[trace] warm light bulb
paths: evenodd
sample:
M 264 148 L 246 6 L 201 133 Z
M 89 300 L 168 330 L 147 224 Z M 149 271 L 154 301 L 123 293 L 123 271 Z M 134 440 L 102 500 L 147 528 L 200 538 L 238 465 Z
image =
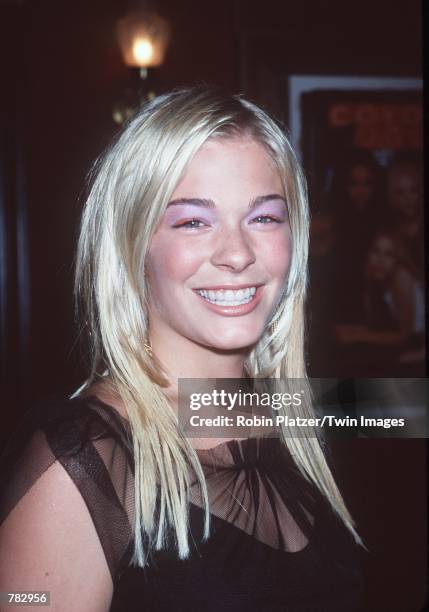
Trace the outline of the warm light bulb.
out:
M 143 39 L 137 39 L 133 45 L 133 54 L 137 63 L 144 66 L 151 60 L 153 53 L 153 47 L 150 41 Z

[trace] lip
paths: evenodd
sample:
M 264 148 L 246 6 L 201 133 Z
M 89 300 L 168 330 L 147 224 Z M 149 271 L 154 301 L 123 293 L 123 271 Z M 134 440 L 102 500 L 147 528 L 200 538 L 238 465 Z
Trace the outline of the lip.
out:
M 252 300 L 253 301 L 237 306 L 222 306 L 214 304 L 210 302 L 200 295 L 196 289 L 194 291 L 195 295 L 201 300 L 208 309 L 223 316 L 241 316 L 252 312 L 257 306 L 261 299 L 263 293 L 264 285 L 258 285 L 225 286 L 217 287 L 217 289 L 247 288 L 246 287 L 256 286 L 256 291 Z

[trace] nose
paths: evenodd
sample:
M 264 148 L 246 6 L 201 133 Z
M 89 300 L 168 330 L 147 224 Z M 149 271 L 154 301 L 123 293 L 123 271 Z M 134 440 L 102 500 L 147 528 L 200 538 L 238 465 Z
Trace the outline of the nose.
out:
M 240 272 L 256 261 L 255 253 L 250 243 L 250 239 L 245 233 L 241 227 L 238 228 L 224 228 L 219 232 L 214 250 L 211 259 L 211 263 L 216 266 L 231 270 L 231 271 Z

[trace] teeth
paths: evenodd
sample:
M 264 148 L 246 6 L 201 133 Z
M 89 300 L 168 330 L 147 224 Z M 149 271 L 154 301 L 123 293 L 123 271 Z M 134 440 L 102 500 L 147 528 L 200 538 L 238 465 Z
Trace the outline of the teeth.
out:
M 251 301 L 256 292 L 256 287 L 248 287 L 248 288 L 236 290 L 221 290 L 217 291 L 211 290 L 198 290 L 198 293 L 211 302 L 223 306 L 237 306 Z

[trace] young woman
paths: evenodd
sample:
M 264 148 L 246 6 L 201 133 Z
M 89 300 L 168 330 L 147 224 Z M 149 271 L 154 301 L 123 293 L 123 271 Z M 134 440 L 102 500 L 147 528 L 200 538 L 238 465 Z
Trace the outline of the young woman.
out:
M 92 184 L 83 215 L 77 258 L 76 289 L 83 303 L 82 320 L 92 348 L 91 372 L 87 380 L 71 399 L 45 404 L 35 411 L 10 447 L 5 471 L 13 474 L 2 503 L 2 590 L 50 590 L 53 609 L 96 612 L 110 610 L 352 610 L 357 607 L 361 585 L 356 552 L 360 540 L 330 471 L 318 436 L 290 437 L 286 428 L 278 430 L 278 439 L 187 439 L 179 429 L 177 415 L 179 378 L 305 378 L 303 309 L 306 287 L 308 216 L 304 181 L 288 140 L 275 122 L 262 110 L 245 100 L 202 87 L 178 91 L 159 97 L 140 110 L 94 167 Z M 300 406 L 300 414 L 312 415 L 311 405 Z

